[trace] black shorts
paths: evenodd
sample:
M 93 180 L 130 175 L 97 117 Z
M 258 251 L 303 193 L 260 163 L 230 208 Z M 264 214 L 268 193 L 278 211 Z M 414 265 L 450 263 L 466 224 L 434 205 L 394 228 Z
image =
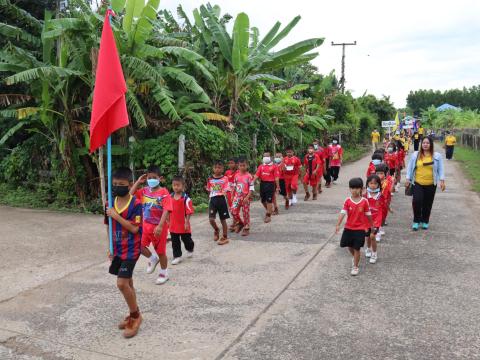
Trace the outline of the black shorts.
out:
M 340 244 L 341 247 L 350 247 L 356 249 L 354 250 L 359 250 L 363 247 L 365 243 L 366 231 L 364 230 L 356 230 L 344 229 L 341 239 Z
M 220 220 L 225 220 L 230 218 L 227 201 L 225 196 L 221 195 L 210 198 L 209 205 L 209 218 L 211 219 L 215 219 L 217 214 L 218 213 Z
M 397 169 L 393 168 L 390 168 L 389 170 L 390 176 L 394 176 L 395 174 L 395 170 Z
M 285 180 L 283 179 L 279 179 L 279 185 L 280 187 L 279 194 L 285 197 L 286 196 L 287 196 L 286 188 L 285 184 Z
M 137 261 L 135 260 L 123 260 L 116 256 L 113 259 L 109 268 L 109 273 L 113 275 L 117 275 L 118 278 L 132 278 L 134 269 Z
M 260 192 L 261 202 L 264 203 L 272 203 L 275 191 L 275 183 L 273 182 L 266 182 L 262 181 L 260 184 Z

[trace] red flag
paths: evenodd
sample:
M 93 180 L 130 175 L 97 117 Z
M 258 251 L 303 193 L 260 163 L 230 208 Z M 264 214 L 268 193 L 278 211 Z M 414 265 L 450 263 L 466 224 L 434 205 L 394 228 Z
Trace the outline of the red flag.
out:
M 129 124 L 125 95 L 127 89 L 111 26 L 108 16 L 112 13 L 109 9 L 106 14 L 101 39 L 97 66 L 90 125 L 90 152 L 94 151 L 105 144 L 111 133 Z

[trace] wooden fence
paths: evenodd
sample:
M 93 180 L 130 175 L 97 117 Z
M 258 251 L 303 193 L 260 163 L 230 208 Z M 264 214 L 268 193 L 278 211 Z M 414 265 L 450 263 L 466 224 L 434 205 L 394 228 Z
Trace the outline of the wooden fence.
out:
M 455 131 L 455 134 L 457 138 L 458 143 L 464 146 L 466 146 L 476 150 L 480 150 L 480 129 L 463 129 Z

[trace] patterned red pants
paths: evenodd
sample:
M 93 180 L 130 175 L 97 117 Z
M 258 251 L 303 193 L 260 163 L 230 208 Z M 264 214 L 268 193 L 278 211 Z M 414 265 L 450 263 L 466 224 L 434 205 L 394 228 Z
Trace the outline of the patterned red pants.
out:
M 231 212 L 233 216 L 235 223 L 242 223 L 245 227 L 249 227 L 250 223 L 250 201 L 246 199 L 247 195 L 243 195 L 234 194 L 233 200 L 231 208 Z M 244 219 L 242 220 L 240 216 L 241 211 Z

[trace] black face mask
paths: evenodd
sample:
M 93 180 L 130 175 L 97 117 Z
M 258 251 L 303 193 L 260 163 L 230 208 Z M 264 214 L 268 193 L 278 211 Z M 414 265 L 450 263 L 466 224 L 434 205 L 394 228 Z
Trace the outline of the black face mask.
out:
M 112 192 L 113 196 L 117 196 L 122 197 L 126 196 L 129 192 L 129 187 L 127 186 L 114 186 L 116 185 L 112 186 Z

